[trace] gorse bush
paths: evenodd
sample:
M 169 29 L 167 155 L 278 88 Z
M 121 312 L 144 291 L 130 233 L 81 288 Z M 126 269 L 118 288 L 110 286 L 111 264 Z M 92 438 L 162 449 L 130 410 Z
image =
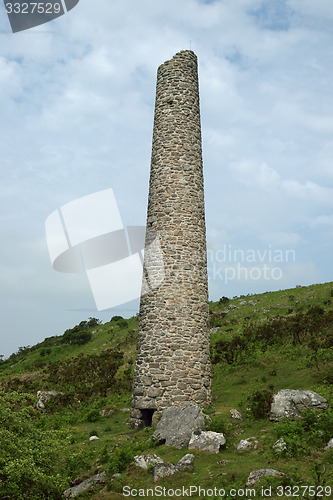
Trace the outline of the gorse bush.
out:
M 75 386 L 76 397 L 83 398 L 98 394 L 102 396 L 106 396 L 111 387 L 115 387 L 115 382 L 114 378 L 118 369 L 123 364 L 123 352 L 107 349 L 98 354 L 85 355 L 81 354 L 75 358 L 70 359 L 49 365 L 47 369 L 49 378 L 53 383 L 66 389 Z
M 116 315 L 111 318 L 111 322 L 119 322 L 117 321 L 122 320 L 124 319 L 123 317 L 119 315 Z
M 0 404 L 0 488 L 2 498 L 6 497 L 20 499 L 38 499 L 51 498 L 56 500 L 62 498 L 61 493 L 67 484 L 67 477 L 61 476 L 55 466 L 66 441 L 63 433 L 55 431 L 45 431 L 37 429 L 34 425 L 34 420 L 37 416 L 37 411 L 32 405 L 33 399 L 30 395 L 13 393 L 1 393 Z
M 133 460 L 135 455 L 140 454 L 144 449 L 144 445 L 141 443 L 128 443 L 128 442 L 120 445 L 112 450 L 108 462 L 108 470 L 110 474 L 121 473 Z
M 212 364 L 225 363 L 230 365 L 247 363 L 253 360 L 254 355 L 260 356 L 272 347 L 289 345 L 296 346 L 300 345 L 305 346 L 308 351 L 306 355 L 309 363 L 316 367 L 318 371 L 324 370 L 328 373 L 322 376 L 330 383 L 332 376 L 330 369 L 333 359 L 333 338 L 332 333 L 333 309 L 325 310 L 318 305 L 308 307 L 305 312 L 301 311 L 285 316 L 277 316 L 273 318 L 267 318 L 259 322 L 246 317 L 238 331 L 230 334 L 231 328 L 222 329 L 220 336 L 212 346 Z M 210 318 L 210 327 L 223 327 L 224 323 L 233 324 L 228 318 L 228 314 L 220 311 L 212 314 Z
M 248 414 L 257 419 L 263 419 L 268 417 L 270 410 L 271 405 L 273 398 L 273 391 L 269 389 L 261 389 L 256 391 L 247 398 L 247 408 Z
M 215 432 L 222 433 L 225 435 L 227 434 L 229 430 L 229 426 L 227 421 L 220 415 L 214 415 L 210 417 L 211 421 L 210 422 L 206 424 L 205 429 L 211 431 Z
M 302 454 L 310 454 L 314 447 L 322 447 L 330 440 L 333 434 L 333 410 L 329 409 L 324 412 L 320 412 L 313 410 L 305 409 L 302 414 L 302 418 L 294 421 L 287 419 L 277 423 L 274 428 L 275 433 L 277 438 L 283 438 L 287 445 L 284 453 L 291 456 L 296 456 Z
M 221 339 L 217 341 L 214 347 L 213 363 L 215 364 L 219 362 L 224 361 L 229 364 L 233 364 L 239 361 L 241 356 L 245 349 L 247 345 L 247 339 L 242 335 L 236 335 L 227 339 Z

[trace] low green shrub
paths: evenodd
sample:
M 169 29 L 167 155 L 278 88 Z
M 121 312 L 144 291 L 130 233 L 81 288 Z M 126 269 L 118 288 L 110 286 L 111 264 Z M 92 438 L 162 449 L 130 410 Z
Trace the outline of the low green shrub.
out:
M 273 398 L 273 391 L 270 389 L 259 389 L 248 396 L 247 401 L 247 413 L 251 416 L 257 419 L 263 419 L 268 417 L 270 410 L 271 405 Z
M 133 460 L 135 455 L 139 454 L 144 450 L 144 446 L 141 444 L 136 444 L 127 442 L 120 445 L 114 448 L 110 453 L 111 453 L 110 457 L 108 461 L 108 473 L 113 474 L 120 473 L 127 468 L 127 467 Z
M 95 422 L 99 420 L 101 418 L 100 413 L 98 409 L 92 409 L 87 412 L 85 419 L 88 422 Z

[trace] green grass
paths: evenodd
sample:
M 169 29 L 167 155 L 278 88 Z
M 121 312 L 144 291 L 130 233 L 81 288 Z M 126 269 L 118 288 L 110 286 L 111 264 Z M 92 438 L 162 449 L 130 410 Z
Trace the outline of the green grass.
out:
M 247 477 L 253 469 L 272 468 L 286 473 L 286 484 L 333 484 L 333 452 L 323 452 L 324 443 L 309 430 L 303 431 L 299 438 L 294 437 L 294 454 L 276 454 L 271 447 L 277 439 L 277 424 L 266 418 L 254 418 L 247 410 L 252 396 L 263 391 L 276 392 L 281 389 L 312 389 L 325 397 L 332 406 L 333 356 L 332 352 L 333 314 L 333 283 L 324 284 L 234 298 L 229 301 L 210 303 L 211 318 L 212 378 L 212 405 L 205 410 L 221 428 L 226 429 L 227 447 L 218 454 L 195 451 L 195 472 L 182 472 L 157 484 L 173 489 L 197 485 L 207 489 L 215 486 L 228 491 L 232 488 L 244 488 Z M 140 470 L 131 464 L 131 450 L 143 450 L 148 453 L 154 453 L 175 464 L 187 451 L 165 446 L 156 447 L 149 439 L 154 429 L 148 428 L 138 431 L 129 428 L 129 412 L 123 410 L 130 407 L 132 377 L 136 343 L 137 317 L 127 319 L 128 325 L 112 321 L 88 329 L 92 339 L 82 345 L 63 343 L 64 336 L 53 337 L 35 346 L 21 350 L 0 364 L 0 389 L 30 393 L 35 397 L 37 390 L 48 389 L 66 390 L 69 397 L 47 405 L 47 411 L 34 417 L 33 424 L 42 430 L 55 429 L 66 433 L 66 445 L 55 469 L 68 484 L 77 476 L 84 478 L 101 470 L 108 471 L 107 487 L 97 486 L 81 498 L 104 499 L 124 498 L 121 490 L 125 484 L 137 489 L 155 487 L 151 472 Z M 49 376 L 50 366 L 66 364 L 72 366 L 79 355 L 96 357 L 106 349 L 122 352 L 112 383 L 103 397 L 100 393 L 75 398 L 78 387 L 77 373 L 63 387 Z M 257 449 L 240 452 L 236 449 L 239 440 L 256 436 L 259 443 Z M 232 419 L 229 412 L 234 407 L 243 413 L 242 421 Z M 99 410 L 106 407 L 116 408 L 110 417 L 100 417 Z M 111 469 L 121 468 L 121 477 L 112 478 Z M 259 486 L 282 483 L 265 478 Z M 88 442 L 92 433 L 98 434 L 99 441 Z M 235 352 L 234 358 L 229 356 L 233 348 Z M 72 457 L 81 457 L 77 462 Z

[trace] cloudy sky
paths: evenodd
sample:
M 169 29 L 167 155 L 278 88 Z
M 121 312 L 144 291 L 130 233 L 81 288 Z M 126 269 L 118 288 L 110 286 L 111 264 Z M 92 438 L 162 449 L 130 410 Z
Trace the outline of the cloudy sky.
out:
M 98 312 L 86 275 L 56 273 L 51 266 L 45 235 L 45 220 L 54 210 L 80 197 L 109 188 L 113 189 L 124 225 L 145 225 L 157 66 L 181 50 L 192 48 L 198 56 L 203 144 L 210 299 L 332 281 L 333 199 L 333 145 L 332 82 L 333 12 L 331 0 L 96 0 L 80 0 L 79 4 L 64 16 L 36 28 L 13 34 L 2 1 L 0 7 L 0 144 L 1 327 L 0 354 L 7 356 L 21 346 L 34 344 L 49 336 L 62 334 L 64 330 L 91 316 L 107 321 L 114 313 L 129 317 L 137 313 L 138 302 L 125 304 L 115 309 Z

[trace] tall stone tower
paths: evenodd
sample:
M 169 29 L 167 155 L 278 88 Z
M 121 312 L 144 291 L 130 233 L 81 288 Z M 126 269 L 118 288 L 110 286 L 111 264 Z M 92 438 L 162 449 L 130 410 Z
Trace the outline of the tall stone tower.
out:
M 210 361 L 210 346 L 208 318 L 208 295 L 204 195 L 197 58 L 193 51 L 187 50 L 178 53 L 158 68 L 147 221 L 145 249 L 152 240 L 151 231 L 158 236 L 163 258 L 164 281 L 141 298 L 137 350 L 134 375 L 131 421 L 131 426 L 139 428 L 151 423 L 153 412 L 174 405 L 179 406 L 189 402 L 202 406 L 210 402 L 211 396 Z M 144 276 L 158 274 L 162 263 L 146 252 L 144 266 Z

